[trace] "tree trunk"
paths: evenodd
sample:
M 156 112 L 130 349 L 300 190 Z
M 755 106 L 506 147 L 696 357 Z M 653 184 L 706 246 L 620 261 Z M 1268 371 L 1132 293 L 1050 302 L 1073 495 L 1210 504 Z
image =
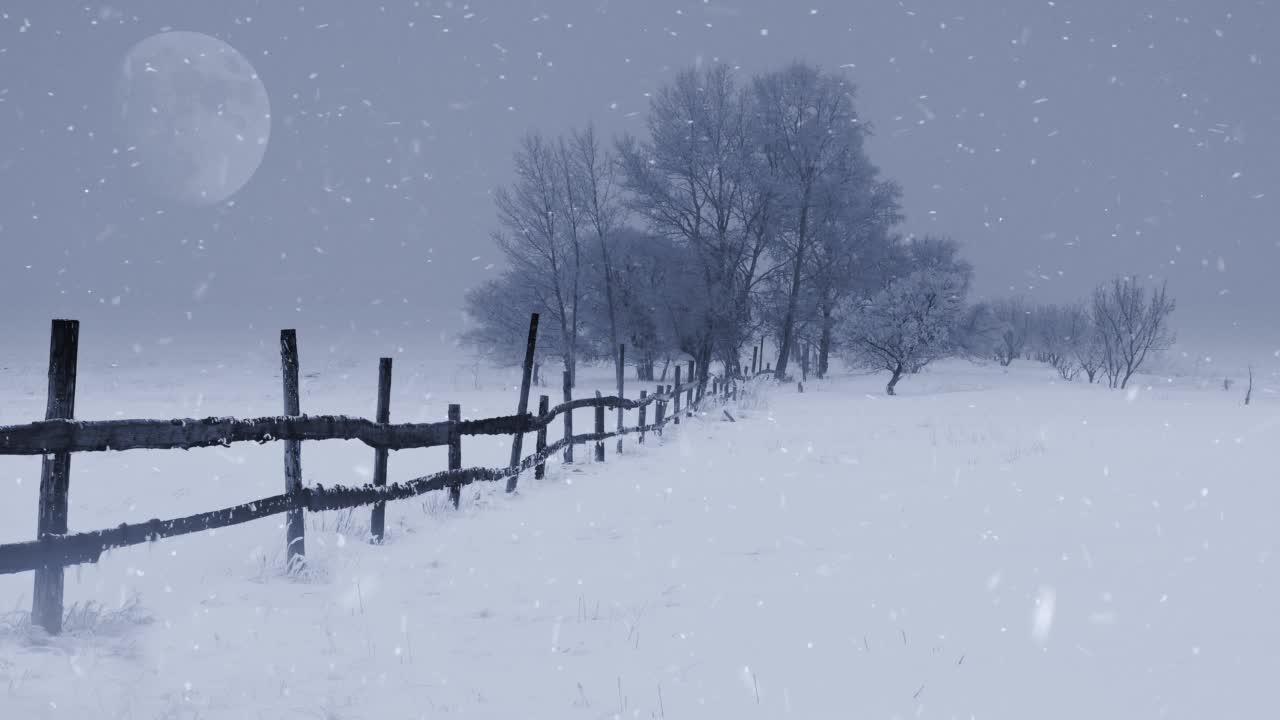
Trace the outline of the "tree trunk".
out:
M 824 321 L 819 346 L 817 365 L 817 377 L 820 379 L 825 378 L 829 371 L 829 360 L 832 343 L 832 323 L 828 311 L 824 311 Z
M 903 368 L 902 364 L 898 364 L 893 371 L 890 379 L 886 387 L 886 391 L 888 395 L 892 396 L 896 395 L 895 389 L 897 384 L 903 375 Z

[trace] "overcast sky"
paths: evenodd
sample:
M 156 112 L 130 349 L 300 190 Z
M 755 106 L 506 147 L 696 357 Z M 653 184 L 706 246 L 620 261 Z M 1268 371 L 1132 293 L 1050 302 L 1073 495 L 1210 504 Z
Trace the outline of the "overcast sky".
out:
M 592 121 L 606 133 L 642 132 L 648 94 L 684 66 L 721 59 L 750 73 L 798 58 L 848 72 L 859 87 L 859 112 L 875 126 L 871 157 L 905 189 L 906 231 L 950 234 L 977 266 L 979 294 L 1020 293 L 1051 300 L 1070 299 L 1117 271 L 1165 276 L 1181 303 L 1176 324 L 1189 337 L 1252 338 L 1280 350 L 1280 50 L 1280 3 L 1263 0 L 863 0 L 558 0 L 219 2 L 132 2 L 108 5 L 16 0 L 0 7 L 0 325 L 9 338 L 45 333 L 50 316 L 76 316 L 104 332 L 259 332 L 285 326 L 409 337 L 438 337 L 459 326 L 461 293 L 502 268 L 488 235 L 495 227 L 490 191 L 508 179 L 513 144 L 529 128 L 555 132 Z M 127 179 L 121 140 L 112 124 L 113 89 L 130 46 L 165 28 L 196 31 L 224 39 L 254 64 L 271 98 L 273 125 L 266 157 L 253 180 L 227 204 L 194 209 L 162 201 Z

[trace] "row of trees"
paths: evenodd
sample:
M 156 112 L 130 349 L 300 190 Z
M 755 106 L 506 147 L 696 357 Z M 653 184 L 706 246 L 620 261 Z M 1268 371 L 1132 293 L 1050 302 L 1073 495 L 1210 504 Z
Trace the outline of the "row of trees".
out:
M 1088 299 L 1065 305 L 1049 304 L 1033 305 L 1022 298 L 1011 298 L 974 306 L 973 317 L 977 318 L 971 348 L 976 355 L 986 355 L 1007 366 L 1019 358 L 1033 359 L 1051 365 L 1063 379 L 1071 381 L 1084 377 L 1089 383 L 1105 381 L 1111 388 L 1125 388 L 1132 377 L 1173 344 L 1174 335 L 1169 322 L 1176 305 L 1164 284 L 1150 288 L 1138 278 L 1120 276 L 1099 285 Z
M 801 63 L 743 81 L 725 64 L 686 70 L 652 97 L 645 137 L 626 136 L 606 144 L 590 128 L 551 138 L 534 132 L 523 139 L 514 157 L 515 181 L 495 194 L 500 230 L 493 237 L 509 263 L 503 275 L 471 291 L 465 304 L 474 323 L 463 339 L 493 358 L 507 361 L 520 345 L 522 319 L 530 308 L 543 312 L 555 337 L 540 343 L 544 353 L 558 356 L 572 375 L 581 360 L 612 356 L 620 343 L 626 343 L 641 378 L 653 378 L 658 363 L 676 354 L 690 354 L 705 372 L 713 360 L 737 370 L 741 348 L 763 333 L 774 337 L 779 350 L 775 373 L 785 378 L 801 341 L 818 347 L 818 374 L 826 373 L 842 313 L 851 300 L 882 290 L 906 254 L 891 229 L 900 219 L 898 186 L 881 178 L 862 147 L 870 129 L 856 116 L 853 87 L 845 78 Z
M 1120 279 L 1099 288 L 1089 305 L 1032 307 L 1020 298 L 973 305 L 966 302 L 974 272 L 949 238 L 899 236 L 900 190 L 869 159 L 863 146 L 870 129 L 856 114 L 854 88 L 844 77 L 797 63 L 744 81 L 725 64 L 685 70 L 652 96 L 645 137 L 600 138 L 590 127 L 553 137 L 531 132 L 514 153 L 514 181 L 494 194 L 499 228 L 493 238 L 508 262 L 504 274 L 472 290 L 465 300 L 471 324 L 463 340 L 497 363 L 517 363 L 523 351 L 528 312 L 541 312 L 540 362 L 556 357 L 574 378 L 579 362 L 616 358 L 621 343 L 641 380 L 663 379 L 676 356 L 692 356 L 704 375 L 715 361 L 730 372 L 741 371 L 743 350 L 764 335 L 778 348 L 773 374 L 786 379 L 799 347 L 816 347 L 816 373 L 826 375 L 834 352 L 856 367 L 888 371 L 890 395 L 903 376 L 917 372 L 938 358 L 959 355 L 994 358 L 1005 365 L 1029 355 L 1050 362 L 1066 379 L 1106 377 L 1112 386 L 1123 387 L 1144 362 L 1171 342 L 1166 319 L 1174 306 L 1162 288 L 1151 292 L 1135 281 Z

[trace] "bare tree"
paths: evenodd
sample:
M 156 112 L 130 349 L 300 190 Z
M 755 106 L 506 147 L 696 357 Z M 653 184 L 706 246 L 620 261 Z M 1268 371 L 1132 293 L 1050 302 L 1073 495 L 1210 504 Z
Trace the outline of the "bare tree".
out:
M 548 308 L 538 294 L 538 284 L 534 278 L 525 277 L 520 270 L 510 269 L 497 278 L 485 282 L 467 292 L 463 302 L 468 322 L 459 339 L 461 343 L 475 349 L 483 359 L 501 366 L 513 366 L 522 363 L 526 347 L 530 311 L 547 312 Z M 545 341 L 549 328 L 545 325 L 540 325 L 535 361 L 542 363 L 549 357 L 554 357 L 556 345 Z
M 819 238 L 824 215 L 833 214 L 840 205 L 876 192 L 878 170 L 869 160 L 862 146 L 868 127 L 858 119 L 854 106 L 854 87 L 842 75 L 825 73 L 810 65 L 795 62 L 785 68 L 756 77 L 750 93 L 752 144 L 763 153 L 767 175 L 763 180 L 769 186 L 779 222 L 774 252 L 786 279 L 782 283 L 786 301 L 782 309 L 775 378 L 785 378 L 791 356 L 808 261 Z
M 886 394 L 894 395 L 896 386 L 904 373 L 918 371 L 934 360 L 954 354 L 956 327 L 963 314 L 965 282 L 960 274 L 924 268 L 895 281 L 869 301 L 859 302 L 844 324 L 844 350 L 851 364 L 857 367 L 887 370 L 892 374 L 886 388 Z
M 626 137 L 617 145 L 621 170 L 631 209 L 647 220 L 654 232 L 690 247 L 700 281 L 701 301 L 688 304 L 703 314 L 685 320 L 697 330 L 687 338 L 704 376 L 716 345 L 721 344 L 725 358 L 737 349 L 729 347 L 745 337 L 746 310 L 743 302 L 754 282 L 759 253 L 754 249 L 768 213 L 761 209 L 766 196 L 753 192 L 753 162 L 746 132 L 747 109 L 731 68 L 722 64 L 682 71 L 671 84 L 658 90 L 650 103 L 648 142 Z
M 996 320 L 990 304 L 986 302 L 976 302 L 966 308 L 957 326 L 955 344 L 957 348 L 957 354 L 973 360 L 989 361 L 995 354 L 1002 330 L 1001 324 Z
M 1092 308 L 1094 326 L 1100 337 L 1104 358 L 1104 367 L 1111 387 L 1123 389 L 1134 374 L 1142 369 L 1148 360 L 1171 347 L 1175 337 L 1169 325 L 1169 318 L 1176 307 L 1174 300 L 1167 295 L 1167 284 L 1163 283 L 1159 288 L 1148 289 L 1135 277 L 1117 277 L 1094 290 Z
M 600 256 L 600 275 L 603 280 L 610 344 L 610 353 L 615 358 L 620 341 L 618 314 L 615 299 L 615 268 L 610 256 L 610 246 L 613 235 L 621 224 L 623 212 L 617 179 L 617 164 L 612 154 L 602 147 L 592 127 L 588 126 L 585 130 L 572 132 L 567 144 L 561 143 L 562 163 L 572 198 L 594 237 Z M 623 367 L 616 362 L 617 383 L 622 383 Z
M 1071 359 L 1091 384 L 1097 379 L 1105 361 L 1100 334 L 1096 332 L 1089 309 L 1082 303 L 1075 303 L 1065 308 L 1065 324 L 1069 341 L 1067 349 Z
M 552 142 L 535 133 L 524 136 L 514 157 L 516 178 L 510 187 L 498 189 L 495 194 L 499 222 L 504 229 L 493 237 L 516 275 L 530 284 L 529 291 L 542 309 L 558 325 L 560 354 L 571 378 L 575 378 L 580 327 L 581 282 L 583 267 L 582 249 L 578 231 L 581 216 L 570 193 L 571 186 L 565 182 L 561 155 Z
M 1072 307 L 1053 304 L 1045 304 L 1034 307 L 1030 312 L 1032 329 L 1030 344 L 1037 360 L 1048 364 L 1055 369 L 1063 380 L 1074 381 L 1082 370 L 1075 351 L 1077 345 L 1084 337 L 1076 333 L 1088 329 L 1074 327 L 1073 322 L 1080 316 L 1084 316 L 1081 309 L 1077 315 Z
M 1000 322 L 1002 327 L 999 342 L 996 347 L 996 360 L 1003 366 L 1008 366 L 1016 359 L 1022 356 L 1032 335 L 1032 325 L 1030 311 L 1025 299 L 1019 297 L 996 300 L 991 306 L 994 317 Z
M 898 255 L 898 240 L 889 230 L 901 220 L 899 201 L 901 192 L 896 184 L 880 180 L 865 192 L 845 194 L 821 206 L 820 220 L 815 229 L 815 240 L 806 262 L 805 284 L 810 288 L 814 307 L 806 313 L 805 319 L 813 326 L 817 351 L 817 376 L 821 378 L 827 376 L 839 311 L 853 298 L 867 298 L 884 288 L 895 275 L 895 262 Z

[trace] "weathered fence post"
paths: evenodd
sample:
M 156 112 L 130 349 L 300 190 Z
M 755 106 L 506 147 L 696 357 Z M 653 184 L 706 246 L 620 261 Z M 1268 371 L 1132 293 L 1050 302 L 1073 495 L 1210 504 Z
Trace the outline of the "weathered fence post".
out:
M 757 370 L 757 361 L 759 354 L 759 347 L 753 345 L 753 350 L 751 366 L 751 374 L 754 375 Z
M 688 384 L 688 388 L 686 392 L 686 410 L 689 417 L 693 416 L 695 407 L 694 402 L 694 392 L 697 382 L 695 378 L 695 361 L 690 360 L 688 364 L 688 374 L 687 378 Z
M 602 404 L 598 404 L 594 407 L 595 411 L 595 432 L 598 437 L 595 446 L 595 460 L 602 463 L 605 459 L 605 446 L 604 439 L 599 437 L 605 433 L 605 409 Z M 596 399 L 600 401 L 601 397 L 600 392 L 596 390 Z
M 659 399 L 655 400 L 655 413 L 654 426 L 657 433 L 661 435 L 663 430 L 665 409 L 664 390 L 664 386 L 660 383 L 656 389 L 656 393 Z
M 282 378 L 285 416 L 301 416 L 299 384 L 299 360 L 296 333 L 294 329 L 281 330 L 280 340 L 282 367 Z M 297 570 L 305 560 L 305 531 L 304 508 L 296 507 L 288 511 L 286 523 L 287 553 L 286 567 L 291 571 Z M 285 491 L 290 494 L 298 493 L 302 490 L 301 453 L 301 442 L 297 440 L 285 440 L 284 445 Z
M 675 391 L 673 397 L 673 420 L 676 425 L 680 424 L 681 405 L 680 400 L 680 396 L 682 392 L 681 383 L 681 367 L 678 363 L 675 368 L 674 383 Z
M 523 416 L 527 414 L 531 379 L 533 367 L 539 318 L 538 313 L 532 313 L 531 317 L 525 357 L 523 367 L 522 379 L 517 414 Z M 514 468 L 520 465 L 524 432 L 514 434 L 512 445 L 510 467 Z M 507 479 L 506 490 L 510 494 L 516 490 L 518 478 L 518 472 Z
M 640 393 L 640 399 L 641 403 L 638 413 L 639 437 L 638 444 L 644 444 L 646 432 L 646 415 L 647 405 L 643 404 L 649 394 L 643 389 Z
M 541 458 L 547 447 L 547 426 L 544 422 L 548 422 L 545 417 L 549 410 L 549 397 L 546 395 L 541 395 L 539 401 L 538 416 L 541 423 L 536 435 L 535 451 L 541 459 L 535 467 L 535 479 L 542 480 L 545 476 L 545 458 Z
M 448 470 L 462 470 L 461 443 L 461 435 L 457 425 L 461 420 L 461 408 L 459 404 L 449 404 L 448 409 L 448 421 L 450 421 L 448 451 Z M 449 484 L 449 495 L 454 508 L 458 509 L 460 505 L 461 487 L 461 480 L 455 480 Z
M 619 401 L 623 401 L 624 397 L 625 357 L 625 344 L 619 344 L 618 349 L 617 388 Z M 616 444 L 616 453 L 621 454 L 623 450 L 624 408 L 620 403 L 617 409 L 617 418 L 616 427 L 618 434 Z
M 78 350 L 78 320 L 54 320 L 51 327 L 46 414 L 46 419 L 73 419 L 74 411 Z M 37 537 L 66 535 L 68 524 L 69 475 L 71 452 L 59 452 L 43 456 L 38 510 Z M 59 566 L 37 568 L 34 575 L 32 623 L 41 627 L 49 634 L 61 633 L 63 616 L 64 568 Z
M 564 421 L 564 438 L 568 439 L 564 452 L 564 464 L 573 464 L 574 447 L 573 438 L 573 429 L 572 410 L 567 410 L 563 413 Z M 571 402 L 572 398 L 571 385 L 571 376 L 569 370 L 563 371 L 563 399 L 565 403 Z
M 389 409 L 392 374 L 392 358 L 384 357 L 379 361 L 378 391 L 375 422 L 385 424 L 391 422 Z M 386 502 L 380 501 L 374 504 L 371 512 L 370 531 L 373 542 L 382 543 L 384 536 Z M 386 486 L 388 457 L 388 450 L 384 448 L 375 448 L 373 486 Z

